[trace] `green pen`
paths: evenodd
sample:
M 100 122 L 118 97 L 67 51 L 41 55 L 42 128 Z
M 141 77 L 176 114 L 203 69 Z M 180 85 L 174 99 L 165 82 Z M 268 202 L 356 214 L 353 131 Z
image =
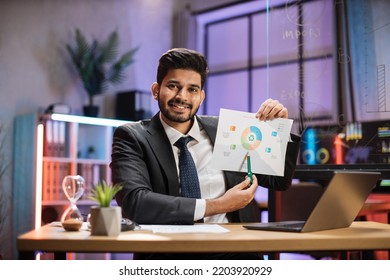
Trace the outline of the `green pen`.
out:
M 248 176 L 250 179 L 250 183 L 251 185 L 253 181 L 252 176 L 251 163 L 249 153 L 247 156 L 247 164 Z

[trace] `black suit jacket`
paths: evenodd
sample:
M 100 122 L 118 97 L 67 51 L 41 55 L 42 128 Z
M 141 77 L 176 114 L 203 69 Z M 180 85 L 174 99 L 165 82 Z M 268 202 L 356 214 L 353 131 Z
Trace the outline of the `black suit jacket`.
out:
M 123 125 L 117 128 L 114 133 L 111 165 L 113 183 L 122 183 L 124 187 L 116 196 L 116 200 L 122 208 L 123 216 L 142 224 L 193 224 L 195 204 L 195 199 L 180 197 L 178 176 L 172 148 L 162 125 L 158 113 L 152 119 Z M 285 190 L 290 187 L 296 163 L 299 148 L 299 144 L 290 142 L 287 149 L 285 172 L 284 177 L 255 174 L 261 186 L 278 190 Z M 248 206 L 233 213 L 228 213 L 229 222 L 250 222 L 259 221 L 259 210 L 254 200 Z M 218 121 L 218 117 L 197 116 L 198 121 L 205 130 L 213 143 L 215 142 Z M 229 172 L 225 171 L 224 175 L 227 189 L 243 181 L 246 174 L 238 172 Z M 293 135 L 294 139 L 299 141 L 299 137 Z

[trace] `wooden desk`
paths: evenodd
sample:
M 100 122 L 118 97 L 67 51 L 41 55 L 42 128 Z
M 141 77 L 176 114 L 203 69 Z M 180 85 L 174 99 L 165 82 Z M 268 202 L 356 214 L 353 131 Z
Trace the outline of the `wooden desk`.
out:
M 110 252 L 114 253 L 125 252 L 253 252 L 288 252 L 346 250 L 344 251 L 363 250 L 390 250 L 390 225 L 373 222 L 354 222 L 351 227 L 342 229 L 321 231 L 312 233 L 294 233 L 248 230 L 244 228 L 239 224 L 227 224 L 222 226 L 231 232 L 225 233 L 198 233 L 160 234 L 139 230 L 120 233 L 119 237 L 103 237 L 91 236 L 89 231 L 67 232 L 60 226 L 47 225 L 39 229 L 23 234 L 17 238 L 17 247 L 21 259 L 34 258 L 34 251 L 56 252 L 56 258 L 66 258 L 66 252 Z
M 388 201 L 381 200 L 375 199 L 367 199 L 367 200 L 362 208 L 359 213 L 358 216 L 366 216 L 372 214 L 383 213 L 387 213 L 388 215 L 388 222 L 390 225 L 390 202 Z

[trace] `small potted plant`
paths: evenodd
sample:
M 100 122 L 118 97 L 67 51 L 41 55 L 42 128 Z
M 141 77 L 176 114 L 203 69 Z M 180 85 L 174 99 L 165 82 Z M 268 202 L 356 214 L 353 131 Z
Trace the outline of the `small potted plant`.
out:
M 93 145 L 89 145 L 91 146 L 88 146 L 87 153 L 87 158 L 88 158 L 92 159 L 96 157 L 96 151 L 94 146 Z
M 66 47 L 76 68 L 85 89 L 88 94 L 89 99 L 87 106 L 84 106 L 84 115 L 95 117 L 98 115 L 98 108 L 93 101 L 94 97 L 103 93 L 107 90 L 109 84 L 118 84 L 124 81 L 125 77 L 124 70 L 134 62 L 134 55 L 138 48 L 139 47 L 134 48 L 120 56 L 119 59 L 116 59 L 118 55 L 119 41 L 119 36 L 116 30 L 112 32 L 104 42 L 99 42 L 95 39 L 90 43 L 78 28 L 75 31 L 75 47 L 67 43 Z
M 92 206 L 91 209 L 90 221 L 91 231 L 91 235 L 118 236 L 121 230 L 121 207 L 117 206 L 112 206 L 111 203 L 115 196 L 122 188 L 122 184 L 109 184 L 104 180 L 100 182 L 92 189 L 90 199 L 98 203 L 98 206 Z

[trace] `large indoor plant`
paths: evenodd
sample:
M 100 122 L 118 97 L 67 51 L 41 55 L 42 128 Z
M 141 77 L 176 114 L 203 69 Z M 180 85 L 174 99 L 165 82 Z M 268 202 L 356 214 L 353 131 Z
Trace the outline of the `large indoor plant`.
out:
M 118 84 L 124 81 L 125 77 L 124 71 L 128 66 L 134 62 L 134 55 L 138 48 L 134 48 L 122 55 L 117 60 L 119 43 L 119 36 L 117 31 L 113 31 L 104 42 L 99 42 L 95 39 L 90 43 L 78 28 L 75 31 L 75 47 L 68 44 L 66 46 L 79 75 L 85 89 L 88 95 L 88 106 L 84 106 L 84 114 L 88 116 L 97 116 L 98 112 L 98 108 L 94 103 L 94 97 L 105 92 L 110 84 Z
M 90 199 L 91 199 L 98 203 L 98 206 L 92 206 L 91 209 L 90 223 L 91 229 L 91 235 L 95 235 L 116 236 L 120 234 L 121 228 L 121 207 L 111 205 L 111 202 L 117 193 L 122 189 L 122 185 L 118 184 L 107 184 L 104 180 L 100 182 L 92 189 Z

